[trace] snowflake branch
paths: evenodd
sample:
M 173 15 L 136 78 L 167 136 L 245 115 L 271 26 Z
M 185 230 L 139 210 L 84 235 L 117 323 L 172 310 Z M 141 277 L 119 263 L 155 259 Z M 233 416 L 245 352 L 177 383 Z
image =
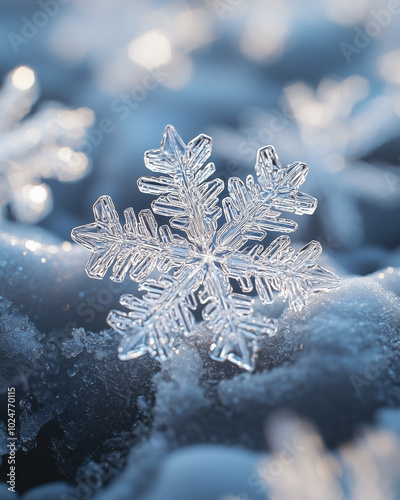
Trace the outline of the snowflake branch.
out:
M 186 145 L 172 126 L 167 126 L 164 133 L 160 149 L 146 151 L 145 156 L 146 167 L 153 171 L 169 175 L 158 177 L 143 177 L 138 180 L 138 186 L 141 192 L 159 196 L 152 204 L 153 213 L 173 218 L 170 221 L 171 226 L 186 233 L 190 241 L 200 244 L 203 248 L 207 248 L 212 240 L 217 227 L 217 221 L 222 213 L 221 209 L 217 207 L 218 197 L 225 185 L 221 179 L 216 179 L 209 182 L 205 182 L 215 171 L 215 166 L 211 163 L 204 165 L 211 153 L 212 138 L 202 134 L 195 138 Z
M 120 224 L 118 214 L 110 197 L 102 196 L 95 203 L 93 209 L 95 219 L 94 223 L 75 228 L 71 234 L 72 239 L 92 252 L 92 256 L 89 260 L 85 269 L 89 277 L 100 279 L 104 277 L 109 268 L 113 265 L 111 280 L 122 283 L 128 272 L 131 280 L 139 282 L 146 278 L 157 266 L 160 271 L 166 272 L 175 267 L 179 267 L 189 261 L 194 263 L 198 257 L 193 246 L 181 237 L 172 234 L 168 226 L 159 226 L 150 210 L 142 210 L 137 217 L 131 207 L 124 212 L 126 222 L 124 228 Z
M 120 304 L 130 309 L 129 313 L 113 310 L 108 314 L 107 323 L 124 337 L 119 349 L 119 357 L 123 360 L 136 358 L 148 352 L 159 360 L 163 360 L 167 358 L 173 347 L 175 337 L 181 334 L 188 336 L 193 333 L 195 320 L 191 311 L 196 309 L 196 301 L 193 295 L 201 284 L 204 276 L 204 271 L 201 266 L 186 267 L 184 272 L 173 277 L 166 275 L 161 276 L 158 281 L 148 280 L 139 286 L 139 290 L 146 292 L 141 299 L 132 295 L 121 295 Z M 182 294 L 181 289 L 185 289 L 186 293 Z
M 199 294 L 200 303 L 206 304 L 202 314 L 210 329 L 214 332 L 213 343 L 210 348 L 212 359 L 223 362 L 227 359 L 240 367 L 250 371 L 254 370 L 257 350 L 257 340 L 259 336 L 267 334 L 273 336 L 277 328 L 274 320 L 255 314 L 253 308 L 253 302 L 251 298 L 241 294 L 233 293 L 227 277 L 212 263 L 208 267 L 203 289 Z
M 301 215 L 314 213 L 318 200 L 307 194 L 299 191 L 299 187 L 304 183 L 308 172 L 307 164 L 297 162 L 283 168 L 273 147 L 268 146 L 259 150 L 255 167 L 256 177 L 259 183 L 256 183 L 252 175 L 247 176 L 246 185 L 238 178 L 231 178 L 228 183 L 229 196 L 223 200 L 223 208 L 226 220 L 226 224 L 219 230 L 216 240 L 217 244 L 217 252 L 227 248 L 238 250 L 249 240 L 262 240 L 266 235 L 268 231 L 291 232 L 295 231 L 298 226 L 293 220 L 281 218 L 281 211 Z
M 291 242 L 289 236 L 279 236 L 265 250 L 262 245 L 255 246 L 250 250 L 228 256 L 223 264 L 226 273 L 232 278 L 237 280 L 243 290 L 249 292 L 253 288 L 251 278 L 254 278 L 256 290 L 263 304 L 271 304 L 274 299 L 274 291 L 277 291 L 284 301 L 288 300 L 290 307 L 295 310 L 300 310 L 305 304 L 308 296 L 312 293 L 337 287 L 340 283 L 339 278 L 329 270 L 313 264 L 322 252 L 322 248 L 319 242 L 312 241 L 303 247 L 296 253 L 294 249 L 289 246 Z

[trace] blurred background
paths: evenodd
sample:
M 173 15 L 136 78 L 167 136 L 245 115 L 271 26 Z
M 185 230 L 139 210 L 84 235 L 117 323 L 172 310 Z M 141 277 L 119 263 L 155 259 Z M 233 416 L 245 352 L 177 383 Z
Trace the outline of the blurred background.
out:
M 91 205 L 102 193 L 113 196 L 118 211 L 130 206 L 146 208 L 152 200 L 137 191 L 136 179 L 144 173 L 143 152 L 159 144 L 165 124 L 172 123 L 186 142 L 201 132 L 214 137 L 213 161 L 217 164 L 217 174 L 225 180 L 234 175 L 244 178 L 252 170 L 258 147 L 273 143 L 283 162 L 305 161 L 311 169 L 304 190 L 320 199 L 316 215 L 303 219 L 294 240 L 318 239 L 347 272 L 366 274 L 389 264 L 391 251 L 400 245 L 398 218 L 400 214 L 400 49 L 399 45 L 400 3 L 396 0 L 309 0 L 301 3 L 293 0 L 200 0 L 196 1 L 54 0 L 31 1 L 1 0 L 0 75 L 3 83 L 1 103 L 8 103 L 1 116 L 0 179 L 4 218 L 25 223 L 36 223 L 63 239 L 69 239 L 70 229 L 91 220 Z

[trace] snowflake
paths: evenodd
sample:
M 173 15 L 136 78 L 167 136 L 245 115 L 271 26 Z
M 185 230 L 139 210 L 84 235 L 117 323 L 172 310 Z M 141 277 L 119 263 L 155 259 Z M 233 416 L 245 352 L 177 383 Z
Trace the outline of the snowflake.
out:
M 229 196 L 222 201 L 222 209 L 217 205 L 225 184 L 221 179 L 207 180 L 215 171 L 214 163 L 205 163 L 211 154 L 212 138 L 202 134 L 185 144 L 172 126 L 167 126 L 159 149 L 147 151 L 144 156 L 146 168 L 163 175 L 159 177 L 141 177 L 137 182 L 141 192 L 159 196 L 152 204 L 152 210 L 144 209 L 136 216 L 132 208 L 125 210 L 125 224 L 123 228 L 110 197 L 102 195 L 94 205 L 95 223 L 75 228 L 72 232 L 72 239 L 94 253 L 85 268 L 89 277 L 102 279 L 112 265 L 112 281 L 121 282 L 129 272 L 129 278 L 139 283 L 139 290 L 145 292 L 142 298 L 124 294 L 119 301 L 129 312 L 111 311 L 107 319 L 109 325 L 124 336 L 118 352 L 121 360 L 131 359 L 148 353 L 163 361 L 174 351 L 174 339 L 182 335 L 189 336 L 194 333 L 196 323 L 193 312 L 201 304 L 204 322 L 214 335 L 211 347 L 211 357 L 218 361 L 228 360 L 247 370 L 254 370 L 257 350 L 257 341 L 261 334 L 274 335 L 277 329 L 276 321 L 257 314 L 253 308 L 253 299 L 245 294 L 234 292 L 230 280 L 237 280 L 243 293 L 251 292 L 254 286 L 263 304 L 272 304 L 275 290 L 295 311 L 304 307 L 308 294 L 338 286 L 340 281 L 333 273 L 313 263 L 323 250 L 318 242 L 312 241 L 295 253 L 288 235 L 281 235 L 265 248 L 260 244 L 246 245 L 249 240 L 263 241 L 268 231 L 290 233 L 298 228 L 293 220 L 283 218 L 280 213 L 313 214 L 318 200 L 298 190 L 306 178 L 308 167 L 299 161 L 282 167 L 273 146 L 268 146 L 259 150 L 255 167 L 255 178 L 249 174 L 245 183 L 238 178 L 231 178 L 228 183 Z M 170 217 L 170 224 L 159 227 L 153 214 Z M 160 274 L 157 280 L 148 277 L 157 268 Z M 218 229 L 218 220 L 223 213 L 226 222 Z M 182 231 L 187 237 L 172 233 L 170 227 Z
M 287 153 L 299 152 L 316 166 L 307 189 L 321 201 L 318 213 L 328 241 L 334 246 L 352 247 L 361 243 L 367 236 L 361 208 L 362 204 L 371 204 L 385 208 L 395 208 L 399 206 L 400 196 L 397 168 L 380 160 L 364 160 L 399 134 L 399 115 L 393 103 L 399 99 L 400 93 L 397 89 L 387 90 L 378 96 L 368 97 L 370 92 L 368 80 L 358 75 L 353 75 L 343 80 L 323 79 L 315 90 L 301 81 L 283 89 L 287 105 L 272 112 L 255 111 L 240 132 L 220 130 L 219 135 L 225 138 L 218 141 L 218 153 L 236 163 L 238 152 L 249 165 L 253 154 L 268 138 L 279 148 L 285 146 Z
M 2 133 L 0 144 L 0 208 L 4 215 L 6 207 L 9 206 L 14 217 L 23 223 L 34 223 L 46 216 L 51 211 L 52 205 L 51 193 L 48 186 L 40 181 L 53 177 L 64 182 L 72 181 L 80 178 L 89 171 L 89 161 L 85 154 L 76 150 L 82 143 L 85 137 L 86 130 L 93 122 L 93 112 L 86 108 L 70 110 L 53 103 L 47 105 L 33 115 L 21 121 L 29 112 L 40 94 L 34 70 L 25 66 L 20 66 L 8 75 L 0 93 L 0 129 Z

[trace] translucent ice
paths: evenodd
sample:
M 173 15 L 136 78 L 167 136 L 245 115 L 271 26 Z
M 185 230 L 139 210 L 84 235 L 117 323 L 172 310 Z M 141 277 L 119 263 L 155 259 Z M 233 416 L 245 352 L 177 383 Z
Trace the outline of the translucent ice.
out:
M 298 190 L 307 177 L 308 167 L 299 161 L 283 167 L 273 147 L 267 146 L 259 150 L 255 167 L 255 177 L 249 174 L 245 183 L 238 178 L 231 178 L 228 183 L 229 196 L 222 201 L 222 209 L 218 205 L 219 197 L 225 186 L 221 179 L 207 180 L 215 171 L 214 165 L 206 162 L 211 154 L 212 138 L 202 134 L 185 144 L 172 126 L 167 126 L 159 149 L 145 152 L 145 166 L 161 176 L 142 177 L 137 181 L 140 191 L 159 197 L 152 203 L 152 210 L 143 210 L 137 215 L 130 209 L 125 210 L 125 226 L 121 225 L 111 197 L 101 196 L 94 205 L 95 222 L 72 230 L 72 238 L 93 253 L 85 269 L 90 277 L 101 279 L 112 266 L 111 279 L 119 283 L 129 274 L 131 279 L 140 283 L 139 290 L 145 292 L 141 299 L 132 295 L 123 295 L 120 301 L 130 312 L 111 311 L 107 322 L 124 337 L 118 353 L 121 359 L 131 359 L 148 353 L 163 361 L 173 352 L 175 337 L 192 335 L 195 327 L 194 310 L 203 304 L 202 317 L 214 334 L 210 349 L 212 359 L 219 361 L 228 360 L 251 372 L 255 366 L 258 338 L 264 334 L 274 335 L 277 327 L 275 321 L 254 312 L 252 298 L 244 294 L 252 291 L 254 286 L 263 304 L 271 304 L 275 291 L 296 311 L 305 305 L 308 294 L 338 286 L 339 280 L 332 272 L 313 264 L 322 251 L 319 242 L 311 241 L 297 252 L 290 247 L 291 239 L 285 234 L 278 237 L 267 247 L 259 243 L 247 246 L 248 241 L 262 241 L 269 232 L 291 233 L 297 229 L 297 222 L 282 217 L 282 211 L 299 215 L 314 213 L 318 200 Z M 170 217 L 170 225 L 158 226 L 154 214 Z M 237 280 L 243 293 L 234 293 L 230 280 Z M 161 274 L 157 281 L 149 277 L 156 267 Z M 172 233 L 170 227 L 185 232 L 186 238 Z M 218 219 L 223 215 L 226 222 L 218 229 Z

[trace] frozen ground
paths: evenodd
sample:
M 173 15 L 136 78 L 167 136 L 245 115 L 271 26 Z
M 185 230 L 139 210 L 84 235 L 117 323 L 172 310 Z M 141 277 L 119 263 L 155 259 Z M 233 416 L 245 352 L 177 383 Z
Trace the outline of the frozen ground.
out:
M 360 450 L 376 440 L 384 450 L 371 458 L 386 475 L 390 474 L 380 462 L 387 452 L 399 454 L 400 449 L 385 449 L 387 421 L 396 422 L 395 413 L 379 413 L 380 409 L 400 406 L 399 332 L 400 328 L 400 268 L 387 267 L 366 277 L 345 277 L 339 289 L 314 295 L 305 310 L 296 313 L 284 309 L 276 337 L 262 340 L 255 373 L 244 373 L 234 366 L 208 359 L 209 332 L 203 329 L 179 346 L 180 353 L 161 365 L 147 356 L 127 362 L 118 361 L 116 351 L 119 340 L 115 332 L 93 328 L 106 316 L 109 304 L 100 309 L 101 301 L 116 300 L 106 283 L 89 280 L 81 273 L 87 253 L 59 242 L 39 230 L 31 229 L 28 241 L 11 223 L 2 234 L 1 375 L 2 388 L 15 384 L 20 405 L 20 455 L 33 472 L 25 479 L 32 487 L 40 476 L 34 477 L 35 457 L 47 451 L 55 462 L 51 470 L 54 480 L 77 480 L 77 490 L 62 484 L 42 487 L 23 496 L 28 499 L 44 499 L 46 488 L 56 498 L 64 488 L 76 495 L 85 489 L 100 499 L 161 498 L 193 498 L 264 498 L 267 491 L 285 499 L 286 475 L 299 479 L 305 469 L 316 467 L 314 454 L 322 454 L 333 478 L 322 480 L 320 488 L 328 488 L 329 480 L 339 484 L 348 480 L 333 467 L 318 435 L 334 453 L 335 461 L 342 461 L 342 448 L 356 455 L 354 467 L 360 467 Z M 294 436 L 312 433 L 303 458 L 301 450 L 289 466 L 284 462 L 276 468 L 278 476 L 271 483 L 257 472 L 266 459 L 273 460 Z M 300 418 L 313 422 L 318 431 L 303 430 L 304 425 L 287 417 L 275 418 L 269 428 L 265 421 L 288 408 Z M 359 436 L 360 429 L 367 425 L 371 428 L 363 438 Z M 393 415 L 385 422 L 377 415 Z M 41 312 L 38 318 L 32 317 L 32 310 Z M 395 481 L 397 476 L 389 476 L 384 481 Z M 399 429 L 392 425 L 390 432 L 398 433 Z M 278 315 L 281 308 L 274 308 L 272 314 Z M 86 322 L 88 327 L 73 328 Z M 332 266 L 332 259 L 323 264 Z M 78 293 L 85 288 L 87 295 Z

